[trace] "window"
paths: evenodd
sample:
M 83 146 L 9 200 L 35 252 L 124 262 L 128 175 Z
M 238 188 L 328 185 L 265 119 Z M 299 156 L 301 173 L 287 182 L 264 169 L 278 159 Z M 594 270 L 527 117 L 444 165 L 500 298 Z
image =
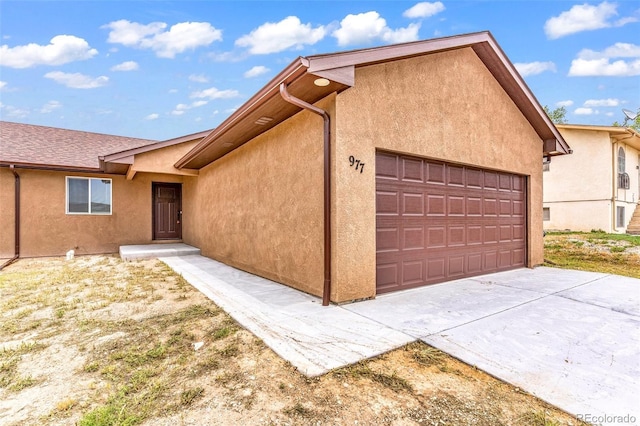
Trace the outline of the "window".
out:
M 543 164 L 543 172 L 549 171 L 550 169 L 550 161 L 544 161 Z
M 618 173 L 621 174 L 625 173 L 626 169 L 626 159 L 624 150 L 621 146 L 618 151 Z
M 618 151 L 618 189 L 630 189 L 630 182 L 629 175 L 625 172 L 626 168 L 626 158 L 624 150 L 621 146 Z
M 550 208 L 546 207 L 547 208 L 543 208 L 543 221 L 550 221 Z
M 616 227 L 619 228 L 623 228 L 625 225 L 625 207 L 621 206 L 619 206 L 615 209 L 617 210 L 616 219 Z
M 66 177 L 66 192 L 67 196 L 66 205 L 66 214 L 111 214 L 112 193 L 111 186 L 111 179 L 90 178 L 78 177 Z

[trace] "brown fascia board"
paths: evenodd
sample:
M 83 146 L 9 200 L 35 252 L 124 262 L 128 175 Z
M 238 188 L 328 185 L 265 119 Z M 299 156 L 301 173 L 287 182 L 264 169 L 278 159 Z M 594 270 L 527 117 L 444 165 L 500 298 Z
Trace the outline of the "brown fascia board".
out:
M 182 168 L 198 157 L 211 143 L 271 97 L 277 94 L 280 83 L 293 81 L 306 73 L 323 76 L 340 78 L 342 84 L 353 85 L 353 68 L 450 50 L 471 47 L 529 122 L 542 141 L 554 140 L 558 150 L 557 154 L 571 153 L 571 149 L 517 71 L 489 32 L 481 32 L 442 38 L 379 47 L 298 58 L 273 79 L 269 83 L 175 164 L 175 168 Z
M 15 168 L 48 171 L 82 172 L 85 173 L 97 173 L 99 174 L 104 172 L 99 168 L 94 168 L 78 167 L 63 165 L 45 164 L 31 163 L 4 161 L 0 161 L 0 167 L 9 167 L 13 165 Z
M 279 87 L 281 83 L 289 83 L 305 73 L 306 69 L 300 56 L 276 76 L 266 85 L 206 136 L 190 151 L 175 163 L 174 167 L 179 169 L 183 168 L 203 151 L 218 137 L 225 133 L 252 111 L 265 103 L 266 101 L 274 96 L 279 96 Z
M 114 162 L 126 164 L 132 164 L 133 156 L 144 153 L 194 140 L 203 138 L 212 132 L 212 130 L 207 130 L 164 141 L 158 142 L 140 147 L 110 154 L 99 158 L 101 162 Z

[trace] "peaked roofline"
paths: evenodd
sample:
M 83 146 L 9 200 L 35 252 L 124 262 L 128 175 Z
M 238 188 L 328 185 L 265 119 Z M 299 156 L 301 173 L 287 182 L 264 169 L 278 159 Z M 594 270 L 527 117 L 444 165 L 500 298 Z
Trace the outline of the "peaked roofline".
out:
M 513 65 L 499 46 L 489 31 L 480 32 L 378 47 L 302 57 L 296 59 L 209 134 L 189 152 L 175 163 L 176 168 L 200 168 L 212 162 L 297 113 L 301 109 L 289 106 L 280 99 L 279 86 L 284 82 L 293 95 L 312 104 L 332 93 L 342 91 L 354 85 L 355 68 L 380 63 L 464 48 L 472 49 L 524 115 L 544 143 L 544 155 L 557 155 L 571 152 L 570 148 Z M 328 78 L 330 85 L 323 87 L 314 86 L 313 81 L 319 77 Z M 265 123 L 261 117 L 266 117 L 269 121 Z

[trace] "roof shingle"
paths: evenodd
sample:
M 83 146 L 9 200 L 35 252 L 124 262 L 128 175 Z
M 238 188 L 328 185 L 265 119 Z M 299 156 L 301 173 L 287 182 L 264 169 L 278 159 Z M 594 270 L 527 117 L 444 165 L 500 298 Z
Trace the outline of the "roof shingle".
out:
M 99 157 L 114 153 L 147 145 L 157 142 L 153 140 L 142 139 L 72 130 L 43 126 L 0 121 L 0 163 L 6 164 L 10 163 L 77 168 L 100 168 Z

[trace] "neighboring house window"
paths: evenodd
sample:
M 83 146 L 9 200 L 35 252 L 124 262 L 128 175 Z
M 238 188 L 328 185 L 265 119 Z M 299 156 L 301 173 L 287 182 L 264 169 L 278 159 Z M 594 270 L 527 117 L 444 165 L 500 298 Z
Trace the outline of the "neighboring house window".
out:
M 66 177 L 66 214 L 111 214 L 112 200 L 111 179 L 75 177 Z
M 543 208 L 543 221 L 550 221 L 550 208 L 546 207 L 548 208 Z
M 624 225 L 625 221 L 625 207 L 618 206 L 617 208 L 616 223 L 616 227 L 618 228 L 622 228 L 626 225 Z
M 550 170 L 550 161 L 544 161 L 543 164 L 543 171 L 545 172 Z
M 629 176 L 626 172 L 626 158 L 624 149 L 621 146 L 618 151 L 618 188 L 623 189 L 630 189 L 630 180 Z

